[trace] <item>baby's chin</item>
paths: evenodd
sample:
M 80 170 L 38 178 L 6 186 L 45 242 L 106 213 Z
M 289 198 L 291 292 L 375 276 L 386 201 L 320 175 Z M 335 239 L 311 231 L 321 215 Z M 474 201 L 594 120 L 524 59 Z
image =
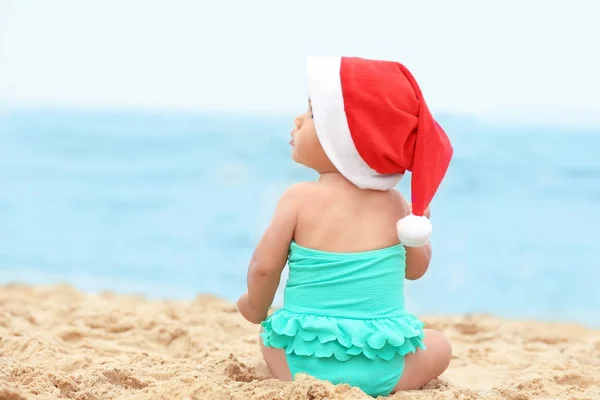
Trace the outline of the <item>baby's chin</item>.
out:
M 320 173 L 324 168 L 327 169 L 327 166 L 331 163 L 327 163 L 326 160 L 322 160 L 314 155 L 309 156 L 305 157 L 300 153 L 294 150 L 292 152 L 292 159 L 297 163 L 318 173 Z
M 309 161 L 309 158 L 305 157 L 303 157 L 301 153 L 295 148 L 292 148 L 292 154 L 291 154 L 293 161 L 294 161 L 299 164 L 311 169 L 314 169 Z
M 296 148 L 292 146 L 292 150 L 291 155 L 292 159 L 297 163 L 304 165 L 303 161 L 302 163 L 302 158 Z

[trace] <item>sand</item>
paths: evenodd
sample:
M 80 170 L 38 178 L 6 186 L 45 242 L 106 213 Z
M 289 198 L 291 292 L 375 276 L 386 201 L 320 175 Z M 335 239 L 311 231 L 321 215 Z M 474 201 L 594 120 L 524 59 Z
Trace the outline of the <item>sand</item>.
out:
M 0 287 L 0 399 L 162 399 L 370 399 L 363 392 L 347 385 L 336 386 L 304 376 L 292 383 L 284 383 L 271 378 L 259 352 L 256 326 L 245 322 L 233 305 L 211 296 L 200 296 L 190 302 L 150 301 L 140 297 L 104 293 L 95 295 L 82 293 L 68 286 L 38 287 L 8 285 Z M 600 331 L 575 325 L 503 320 L 488 316 L 422 317 L 428 326 L 445 332 L 453 343 L 455 354 L 448 372 L 421 390 L 394 394 L 390 399 L 600 399 Z

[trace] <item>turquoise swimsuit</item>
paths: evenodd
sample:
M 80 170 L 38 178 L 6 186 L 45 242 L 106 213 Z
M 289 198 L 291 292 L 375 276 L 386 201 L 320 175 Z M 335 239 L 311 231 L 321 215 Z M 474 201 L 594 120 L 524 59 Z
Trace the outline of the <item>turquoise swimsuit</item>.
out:
M 289 275 L 284 294 L 284 306 L 275 312 L 262 323 L 263 331 L 262 335 L 265 346 L 285 349 L 288 364 L 293 377 L 300 372 L 337 384 L 344 383 L 358 387 L 371 396 L 389 395 L 403 374 L 405 354 L 416 352 L 417 348 L 425 349 L 423 342 L 423 323 L 404 309 L 404 288 L 406 253 L 404 246 L 400 244 L 383 249 L 354 253 L 334 253 L 304 248 L 292 241 L 288 262 Z

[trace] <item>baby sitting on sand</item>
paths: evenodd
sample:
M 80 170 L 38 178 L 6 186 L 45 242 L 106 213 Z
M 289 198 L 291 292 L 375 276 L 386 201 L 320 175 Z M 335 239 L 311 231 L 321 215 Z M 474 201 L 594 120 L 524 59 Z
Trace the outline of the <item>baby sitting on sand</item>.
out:
M 248 290 L 238 301 L 238 310 L 250 322 L 261 325 L 261 345 L 264 358 L 272 374 L 278 379 L 291 380 L 299 372 L 337 384 L 344 383 L 358 387 L 371 396 L 386 395 L 399 390 L 419 388 L 445 371 L 451 359 L 451 345 L 440 332 L 423 328 L 424 324 L 404 309 L 404 279 L 418 280 L 427 271 L 431 257 L 429 205 L 448 168 L 453 151 L 447 136 L 431 115 L 418 85 L 410 72 L 401 63 L 345 57 L 320 57 L 308 59 L 309 102 L 307 111 L 296 118 L 291 140 L 293 160 L 319 173 L 318 181 L 295 184 L 281 196 L 271 223 L 258 244 L 248 269 Z M 289 267 L 289 276 L 284 293 L 284 307 L 267 316 L 286 263 Z M 395 188 L 406 171 L 412 171 L 410 205 Z

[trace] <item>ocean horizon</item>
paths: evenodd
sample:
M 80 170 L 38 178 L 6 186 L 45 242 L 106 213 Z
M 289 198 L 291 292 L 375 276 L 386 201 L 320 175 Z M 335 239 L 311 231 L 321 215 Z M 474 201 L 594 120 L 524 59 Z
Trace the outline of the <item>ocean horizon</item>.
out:
M 267 116 L 224 113 L 48 109 L 11 111 L 0 115 L 0 283 L 51 284 L 65 282 L 85 291 L 111 291 L 140 294 L 153 298 L 187 299 L 201 293 L 210 293 L 234 302 L 245 289 L 247 265 L 256 244 L 269 222 L 278 197 L 291 183 L 315 179 L 317 175 L 291 161 L 288 141 L 294 115 Z M 600 129 L 511 123 L 442 113 L 437 119 L 452 139 L 455 152 L 449 171 L 432 204 L 433 256 L 429 272 L 419 281 L 407 282 L 407 309 L 416 314 L 441 315 L 485 313 L 507 318 L 569 321 L 600 327 L 599 254 L 596 231 L 600 223 Z M 404 195 L 409 197 L 409 173 L 398 186 Z

